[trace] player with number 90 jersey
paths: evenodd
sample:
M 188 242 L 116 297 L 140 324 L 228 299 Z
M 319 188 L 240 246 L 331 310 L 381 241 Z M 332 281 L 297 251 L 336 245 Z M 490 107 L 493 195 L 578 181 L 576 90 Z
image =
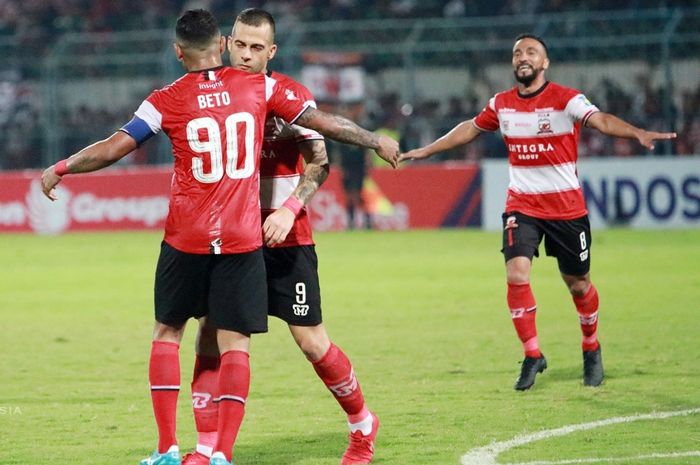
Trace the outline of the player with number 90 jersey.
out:
M 262 246 L 259 194 L 259 168 L 266 114 L 275 115 L 292 124 L 308 106 L 305 101 L 297 98 L 273 79 L 262 74 L 252 74 L 228 67 L 219 67 L 212 69 L 188 73 L 168 86 L 151 93 L 136 111 L 134 119 L 122 129 L 141 143 L 162 129 L 171 140 L 174 159 L 174 173 L 171 185 L 170 204 L 165 227 L 165 242 L 183 252 L 197 254 L 222 253 L 227 254 L 249 252 Z

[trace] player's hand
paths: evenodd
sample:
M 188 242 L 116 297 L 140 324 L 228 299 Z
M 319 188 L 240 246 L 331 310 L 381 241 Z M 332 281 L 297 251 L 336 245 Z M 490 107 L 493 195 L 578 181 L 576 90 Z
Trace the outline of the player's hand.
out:
M 398 142 L 391 138 L 385 135 L 379 135 L 379 147 L 375 151 L 377 155 L 388 163 L 394 168 L 398 168 L 398 158 L 400 150 Z
M 54 164 L 43 171 L 41 178 L 42 190 L 45 196 L 54 202 L 58 198 L 53 190 L 61 181 L 62 177 L 56 174 Z
M 295 221 L 295 214 L 283 205 L 267 217 L 263 225 L 263 236 L 265 244 L 269 246 L 272 246 L 280 244 L 285 240 Z
M 637 137 L 640 144 L 650 150 L 654 150 L 653 140 L 667 140 L 674 139 L 678 136 L 675 132 L 671 133 L 666 133 L 650 131 L 642 131 Z
M 414 160 L 429 158 L 432 155 L 423 148 L 418 148 L 405 153 L 402 153 L 399 158 L 399 161 Z

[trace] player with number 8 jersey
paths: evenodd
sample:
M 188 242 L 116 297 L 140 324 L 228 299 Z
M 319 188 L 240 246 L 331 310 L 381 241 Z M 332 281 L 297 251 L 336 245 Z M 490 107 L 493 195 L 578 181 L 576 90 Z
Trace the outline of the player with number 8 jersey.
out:
M 172 140 L 174 160 L 174 174 L 172 182 L 170 207 L 165 228 L 165 241 L 173 247 L 183 252 L 200 254 L 213 253 L 239 253 L 251 251 L 262 246 L 259 201 L 259 174 L 260 156 L 266 117 L 268 112 L 292 124 L 308 105 L 298 98 L 292 98 L 276 80 L 264 75 L 246 73 L 227 66 L 203 71 L 190 72 L 170 85 L 153 92 L 141 105 L 135 113 L 135 117 L 145 122 L 153 135 L 161 130 Z

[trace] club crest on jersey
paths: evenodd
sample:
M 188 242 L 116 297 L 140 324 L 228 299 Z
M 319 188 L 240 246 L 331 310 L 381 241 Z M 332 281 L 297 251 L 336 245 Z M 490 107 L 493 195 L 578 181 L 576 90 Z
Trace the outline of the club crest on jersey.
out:
M 295 100 L 299 100 L 299 99 L 295 94 L 293 90 L 287 89 L 286 88 L 285 92 L 287 99 L 292 101 Z
M 553 133 L 551 126 L 551 122 L 548 114 L 546 115 L 538 115 L 538 130 L 537 134 L 546 134 Z

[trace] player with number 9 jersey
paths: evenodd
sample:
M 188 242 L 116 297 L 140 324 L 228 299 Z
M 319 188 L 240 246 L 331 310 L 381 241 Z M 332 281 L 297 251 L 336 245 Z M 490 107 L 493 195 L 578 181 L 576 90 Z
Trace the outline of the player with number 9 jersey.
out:
M 136 111 L 134 120 L 122 128 L 140 143 L 161 130 L 171 139 L 174 159 L 174 173 L 171 186 L 170 205 L 165 227 L 165 241 L 174 248 L 186 253 L 201 254 L 225 254 L 249 252 L 262 246 L 259 195 L 259 165 L 266 115 L 270 113 L 292 124 L 309 105 L 268 76 L 248 73 L 228 67 L 219 67 L 209 70 L 190 72 L 171 84 L 150 94 Z
M 316 131 L 293 124 L 288 123 L 278 116 L 270 115 L 266 123 L 261 164 L 261 187 L 260 196 L 263 222 L 273 212 L 282 206 L 285 200 L 289 198 L 297 187 L 304 172 L 304 159 L 300 152 L 298 144 L 305 141 L 324 140 L 323 136 Z M 299 212 L 290 231 L 283 242 L 275 247 L 285 247 L 314 244 L 311 225 L 308 211 L 305 206 Z M 314 99 L 310 91 L 305 87 L 284 74 L 269 71 L 267 75 L 272 78 L 289 92 L 291 96 L 302 100 L 307 106 L 316 107 Z

